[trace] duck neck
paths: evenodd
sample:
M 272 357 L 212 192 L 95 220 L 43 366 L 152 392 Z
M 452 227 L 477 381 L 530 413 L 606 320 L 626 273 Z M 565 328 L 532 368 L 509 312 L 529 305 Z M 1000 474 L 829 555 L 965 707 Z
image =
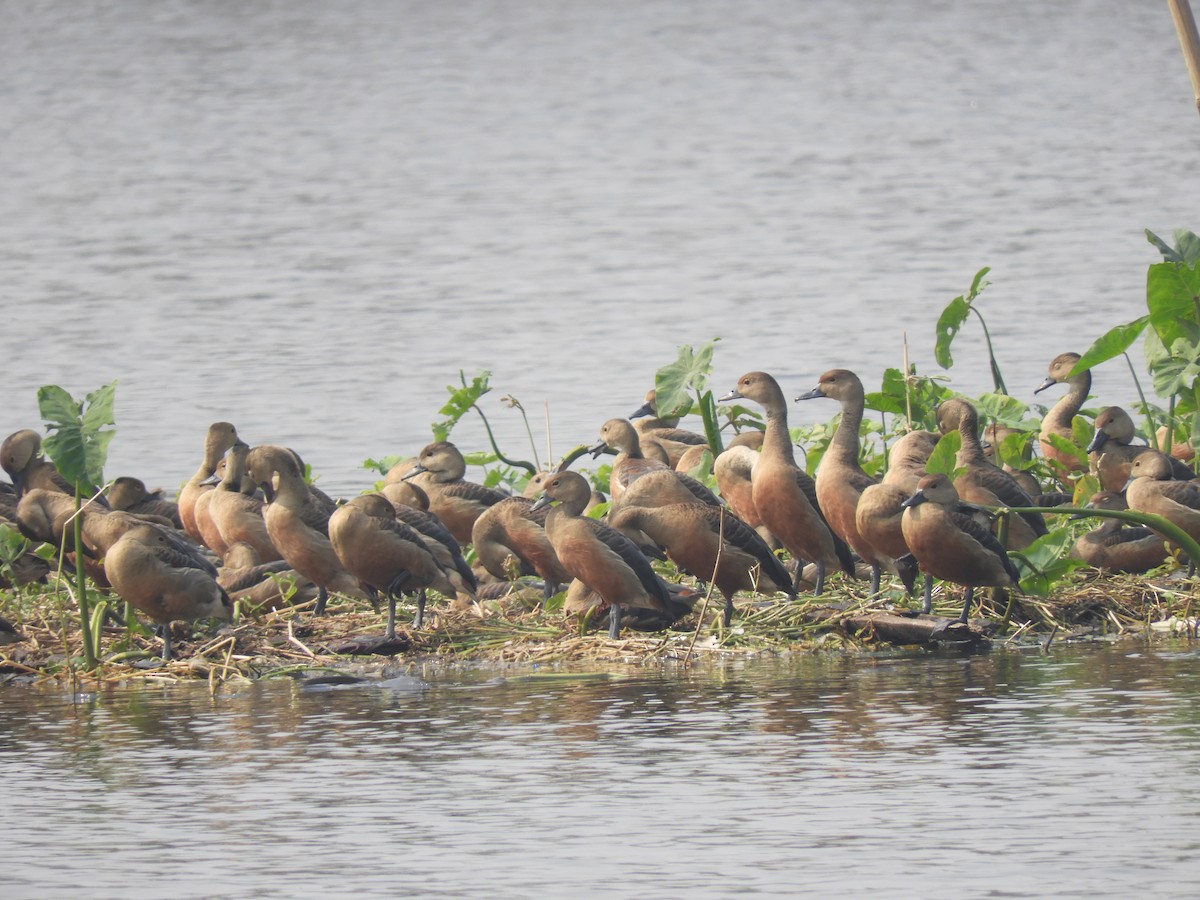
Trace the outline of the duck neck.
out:
M 960 422 L 959 428 L 961 440 L 957 461 L 959 465 L 982 462 L 985 458 L 978 431 L 978 421 L 971 417 L 964 417 Z
M 790 433 L 788 429 L 786 401 L 780 389 L 776 386 L 774 396 L 767 398 L 762 404 L 766 413 L 766 427 L 763 441 L 762 454 L 781 458 L 795 465 L 795 458 Z
M 864 398 L 860 395 L 855 397 L 851 397 L 841 402 L 841 417 L 836 431 L 831 441 L 826 454 L 840 462 L 857 465 L 859 449 L 859 435 L 864 412 Z
M 1068 380 L 1069 390 L 1051 409 L 1049 416 L 1057 422 L 1069 425 L 1074 417 L 1082 407 L 1091 389 L 1092 379 L 1090 369 Z

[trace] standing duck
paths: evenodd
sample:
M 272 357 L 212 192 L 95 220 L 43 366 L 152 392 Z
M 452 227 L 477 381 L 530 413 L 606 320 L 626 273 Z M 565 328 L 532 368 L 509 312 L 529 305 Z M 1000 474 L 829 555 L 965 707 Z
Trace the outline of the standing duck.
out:
M 180 490 L 177 499 L 180 518 L 185 532 L 198 543 L 203 543 L 203 537 L 195 523 L 195 505 L 199 496 L 213 489 L 213 485 L 207 482 L 216 471 L 219 464 L 226 453 L 238 439 L 236 428 L 229 422 L 215 422 L 210 425 L 206 433 L 202 462 L 197 470 Z
M 250 447 L 239 439 L 228 451 L 224 476 L 216 489 L 208 494 L 207 517 L 220 548 L 208 544 L 223 560 L 231 545 L 243 543 L 252 547 L 260 564 L 281 560 L 282 556 L 271 540 L 263 513 L 264 501 L 258 497 L 244 494 L 241 489 Z
M 297 571 L 318 586 L 318 598 L 313 614 L 323 615 L 330 590 L 358 598 L 365 596 L 358 586 L 358 580 L 345 569 L 334 550 L 329 538 L 328 523 L 333 510 L 310 491 L 302 476 L 296 456 L 286 448 L 274 445 L 258 445 L 251 450 L 246 460 L 247 470 L 256 483 L 262 487 L 268 499 L 264 512 L 268 535 L 281 556 Z
M 619 501 L 626 488 L 638 478 L 650 472 L 663 470 L 671 471 L 671 467 L 665 463 L 655 459 L 649 459 L 643 454 L 638 433 L 627 419 L 612 418 L 603 424 L 600 431 L 600 441 L 589 449 L 595 459 L 608 448 L 616 449 L 617 455 L 611 465 L 610 484 L 610 494 L 614 502 Z
M 822 374 L 813 389 L 797 397 L 797 401 L 826 397 L 837 400 L 841 406 L 841 417 L 835 433 L 819 465 L 815 481 L 818 501 L 830 528 L 871 568 L 870 594 L 879 593 L 882 569 L 895 570 L 895 557 L 867 539 L 858 526 L 857 513 L 860 498 L 866 489 L 876 484 L 876 480 L 865 472 L 859 463 L 859 433 L 864 412 L 864 390 L 860 378 L 848 369 L 833 369 Z M 886 499 L 895 499 L 895 492 L 875 492 L 872 497 L 873 502 L 866 517 L 869 530 L 878 535 L 889 529 L 896 533 L 886 543 L 894 549 L 903 548 L 904 542 L 899 530 L 899 508 L 884 510 L 878 504 Z M 909 553 L 905 547 L 898 557 Z
M 1051 435 L 1056 435 L 1070 444 L 1074 443 L 1073 419 L 1078 414 L 1090 391 L 1092 380 L 1090 369 L 1073 376 L 1068 375 L 1081 358 L 1079 354 L 1069 352 L 1057 355 L 1050 364 L 1047 377 L 1034 393 L 1039 393 L 1059 383 L 1067 383 L 1070 389 L 1051 408 L 1043 418 L 1039 439 L 1041 453 L 1061 480 L 1066 481 L 1074 474 L 1086 471 L 1086 467 L 1075 454 L 1057 449 L 1049 439 Z
M 620 531 L 631 528 L 648 536 L 663 548 L 680 569 L 705 582 L 713 582 L 724 598 L 723 623 L 728 628 L 732 616 L 734 596 L 740 589 L 765 593 L 779 591 L 794 597 L 792 579 L 784 566 L 758 534 L 726 509 L 691 502 L 650 508 L 626 507 L 611 515 L 609 525 Z
M 513 580 L 517 577 L 537 575 L 544 581 L 544 598 L 549 598 L 573 578 L 559 560 L 544 526 L 549 509 L 532 510 L 534 501 L 524 497 L 510 497 L 485 510 L 476 521 L 472 533 L 472 544 L 477 557 L 489 574 L 502 580 Z
M 210 566 L 200 566 L 195 556 L 182 553 L 169 540 L 162 529 L 150 524 L 142 524 L 129 529 L 109 548 L 105 556 L 105 570 L 114 590 L 121 598 L 162 626 L 163 648 L 162 657 L 165 662 L 172 658 L 170 625 L 172 621 L 212 618 L 228 621 L 232 619 L 232 604 L 228 595 L 216 581 L 216 569 Z
M 796 465 L 787 423 L 787 409 L 785 397 L 776 380 L 766 372 L 752 371 L 739 378 L 735 391 L 721 398 L 720 403 L 744 398 L 755 401 L 765 408 L 767 421 L 762 449 L 752 469 L 752 498 L 763 523 L 798 562 L 794 585 L 798 592 L 802 566 L 799 560 L 810 560 L 816 564 L 815 596 L 822 592 L 827 569 L 840 565 L 845 572 L 853 574 L 853 561 L 847 545 L 832 532 L 820 508 L 815 483 L 810 476 Z
M 922 478 L 915 493 L 905 503 L 902 525 L 905 541 L 923 571 L 935 577 L 962 585 L 966 588 L 960 622 L 967 622 L 974 588 L 980 586 L 1015 587 L 1019 580 L 1019 573 L 992 532 L 969 515 L 959 510 L 959 497 L 952 482 L 943 474 L 932 474 Z
M 610 613 L 609 637 L 615 640 L 619 635 L 623 613 L 626 608 L 648 610 L 658 614 L 665 623 L 673 622 L 688 611 L 688 607 L 673 598 L 668 586 L 653 570 L 648 560 L 629 539 L 619 532 L 595 520 L 584 517 L 582 513 L 591 496 L 591 489 L 586 479 L 576 472 L 566 471 L 555 474 L 546 481 L 543 497 L 534 503 L 534 510 L 553 504 L 546 520 L 546 532 L 564 569 L 589 588 L 601 595 Z

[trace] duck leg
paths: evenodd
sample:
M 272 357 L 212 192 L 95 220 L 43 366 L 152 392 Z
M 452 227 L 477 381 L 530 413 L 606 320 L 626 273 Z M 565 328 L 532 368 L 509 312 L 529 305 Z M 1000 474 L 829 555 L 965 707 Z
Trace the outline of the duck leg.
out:
M 966 586 L 963 609 L 958 622 L 965 624 L 968 622 L 968 618 L 973 596 L 973 586 Z
M 327 590 L 324 586 L 320 586 L 317 600 L 313 612 L 313 617 L 318 617 L 324 615 L 325 610 L 328 599 L 328 594 Z
M 619 638 L 622 616 L 622 610 L 619 604 L 614 603 L 610 606 L 609 617 L 610 622 L 609 627 L 609 638 L 615 640 Z
M 414 626 L 417 630 L 423 628 L 424 614 L 427 600 L 425 588 L 421 588 L 418 593 L 417 598 L 417 614 L 414 622 Z
M 730 627 L 732 615 L 734 608 L 733 600 L 732 596 L 726 595 L 724 599 L 723 620 L 723 627 L 727 629 Z
M 932 612 L 932 600 L 933 578 L 930 574 L 926 573 L 923 580 L 922 607 L 921 613 L 927 615 Z
M 816 569 L 816 581 L 812 596 L 818 596 L 822 594 L 824 586 L 825 576 L 825 565 L 823 561 L 819 560 L 815 563 Z M 800 575 L 803 568 L 798 566 L 797 573 L 796 589 L 798 590 Z
M 162 626 L 162 633 L 163 644 L 162 659 L 164 663 L 172 661 L 171 634 L 170 626 L 168 622 Z
M 879 594 L 881 582 L 881 568 L 878 562 L 872 562 L 871 567 L 870 584 L 869 597 L 874 598 Z

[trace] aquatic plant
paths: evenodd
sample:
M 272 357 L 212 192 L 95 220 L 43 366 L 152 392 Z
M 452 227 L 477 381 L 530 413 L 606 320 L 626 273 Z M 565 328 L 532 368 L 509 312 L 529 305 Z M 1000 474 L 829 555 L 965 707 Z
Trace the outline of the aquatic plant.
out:
M 718 412 L 713 392 L 707 389 L 707 382 L 712 370 L 712 358 L 715 345 L 721 338 L 715 338 L 695 350 L 687 344 L 679 346 L 676 360 L 657 370 L 655 377 L 655 402 L 659 416 L 664 418 L 681 417 L 693 411 L 693 393 L 695 408 L 703 421 L 704 433 L 714 457 L 722 452 L 723 446 L 718 419 Z
M 76 510 L 72 519 L 75 553 L 77 602 L 83 639 L 84 666 L 90 670 L 96 666 L 97 637 L 106 606 L 102 602 L 93 613 L 90 607 L 83 562 L 80 512 L 86 496 L 91 503 L 101 491 L 108 446 L 115 434 L 113 407 L 117 382 L 115 381 L 86 395 L 83 401 L 78 401 L 57 384 L 40 387 L 37 396 L 40 413 L 50 434 L 42 445 L 62 476 L 74 486 Z M 65 558 L 66 534 L 62 553 Z
M 989 331 L 984 318 L 974 304 L 982 292 L 991 283 L 983 280 L 990 271 L 990 267 L 984 267 L 977 272 L 966 294 L 956 297 L 944 308 L 937 321 L 936 330 L 935 358 L 938 364 L 947 369 L 952 368 L 953 360 L 950 350 L 952 342 L 968 316 L 973 313 L 978 318 L 983 330 L 986 343 L 990 369 L 997 393 L 1008 394 L 996 359 Z

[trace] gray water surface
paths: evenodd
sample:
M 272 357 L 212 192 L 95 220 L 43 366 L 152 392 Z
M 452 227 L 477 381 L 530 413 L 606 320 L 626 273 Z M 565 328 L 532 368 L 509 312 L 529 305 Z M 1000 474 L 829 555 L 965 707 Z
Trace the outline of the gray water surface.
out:
M 1200 686 L 1195 648 L 1182 644 L 1149 648 L 1132 641 L 1110 647 L 1060 647 L 1047 655 L 1003 650 L 980 656 L 807 656 L 709 666 L 588 673 L 417 671 L 386 686 L 313 690 L 271 681 L 211 697 L 206 687 L 118 690 L 76 700 L 56 690 L 0 688 L 0 779 L 6 794 L 5 896 L 114 896 L 703 896 L 880 893 L 884 896 L 967 897 L 1187 896 L 1194 892 L 1200 788 Z
M 630 412 L 679 345 L 720 337 L 712 386 L 723 393 L 749 368 L 772 370 L 794 397 L 830 367 L 855 368 L 870 387 L 908 355 L 930 375 L 936 315 L 987 265 L 993 282 L 981 301 L 1011 393 L 1029 402 L 1051 359 L 1144 312 L 1146 266 L 1158 259 L 1141 230 L 1198 229 L 1200 128 L 1167 6 L 1114 0 L 801 3 L 779 0 L 616 2 L 211 2 L 134 1 L 6 3 L 0 47 L 0 279 L 5 385 L 0 434 L 39 425 L 36 388 L 55 382 L 79 396 L 117 378 L 117 425 L 108 471 L 174 489 L 196 469 L 209 422 L 232 420 L 249 443 L 279 442 L 299 450 L 331 492 L 357 492 L 373 480 L 361 460 L 417 452 L 459 371 L 492 370 L 496 392 L 484 403 L 509 454 L 530 456 L 520 416 L 497 401 L 506 392 L 522 400 L 540 434 L 548 405 L 553 455 L 594 440 L 604 419 Z M 990 387 L 979 323 L 971 319 L 957 342 L 953 385 L 971 394 Z M 1129 371 L 1114 362 L 1096 372 L 1099 406 L 1136 399 Z M 453 435 L 467 450 L 485 447 L 483 428 L 471 417 Z M 836 410 L 813 403 L 793 409 L 794 422 L 828 420 Z

